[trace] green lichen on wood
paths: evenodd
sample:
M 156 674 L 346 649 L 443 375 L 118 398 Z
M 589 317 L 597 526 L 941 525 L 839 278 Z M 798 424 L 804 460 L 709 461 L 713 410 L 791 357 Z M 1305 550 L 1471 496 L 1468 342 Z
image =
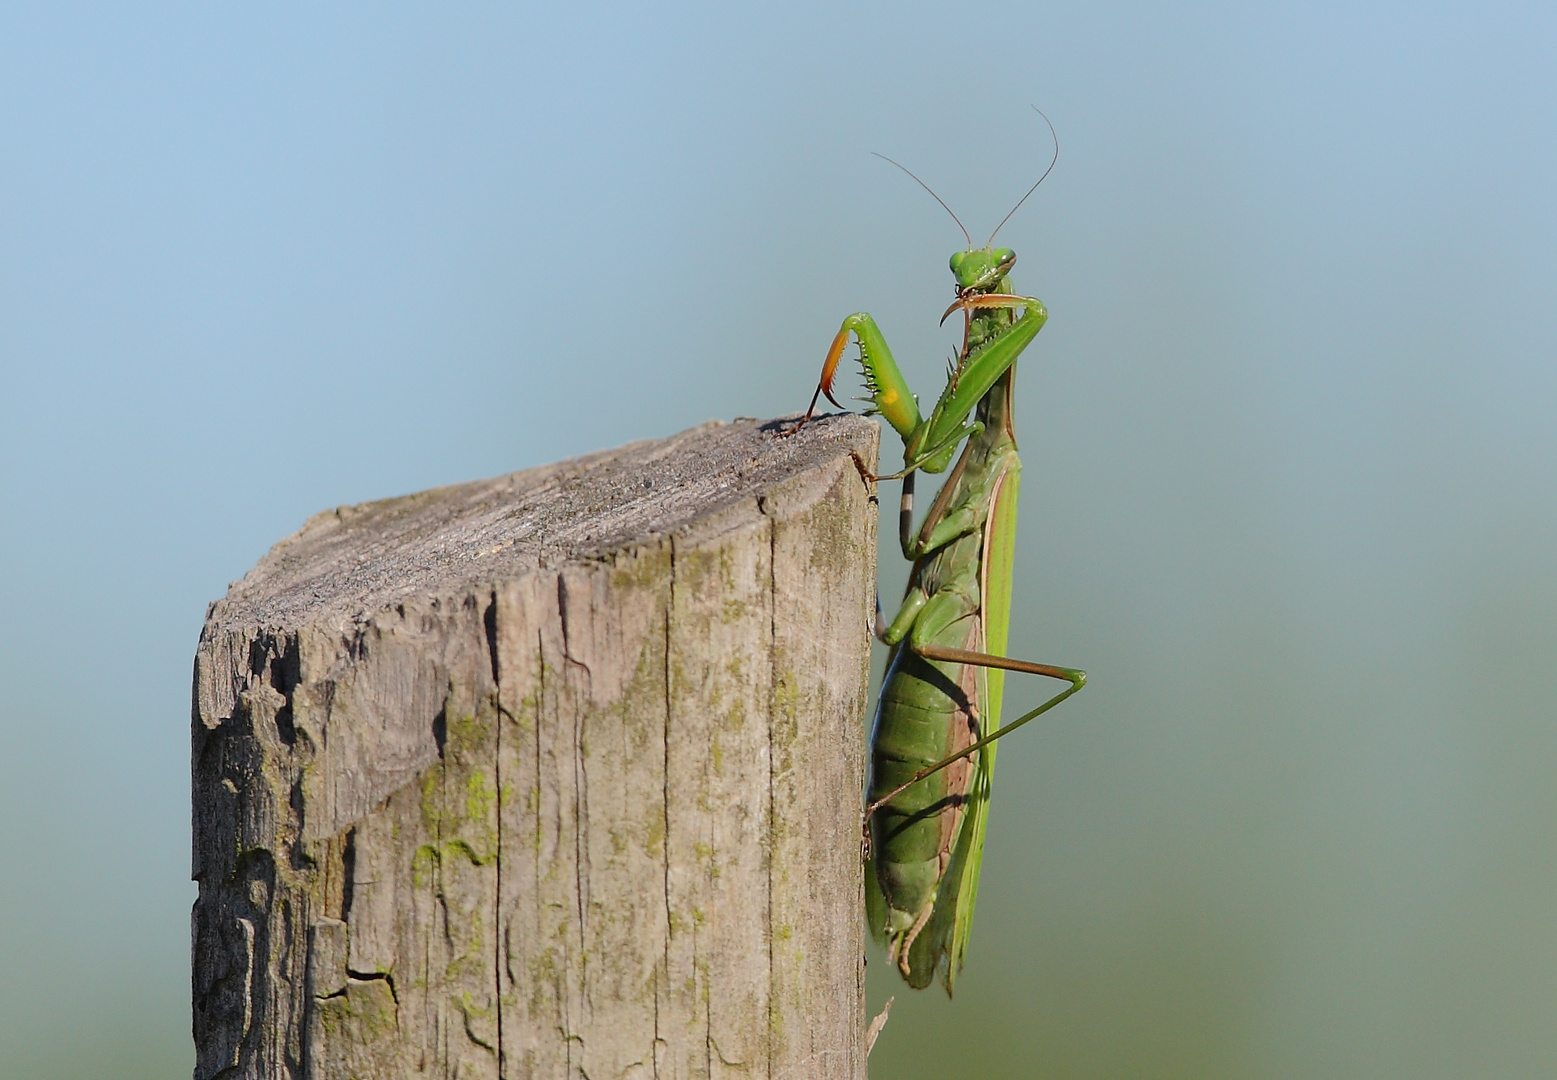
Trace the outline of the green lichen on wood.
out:
M 495 742 L 493 726 L 497 712 L 485 711 L 478 715 L 456 713 L 446 717 L 444 758 L 424 771 L 420 779 L 420 810 L 424 828 L 443 850 L 460 853 L 477 865 L 484 865 L 498 858 L 497 789 L 490 748 Z
M 344 1042 L 366 1045 L 379 1038 L 392 1035 L 398 1029 L 398 1006 L 387 979 L 353 980 L 349 981 L 344 992 L 328 998 L 316 999 L 317 1021 L 326 1035 Z
M 609 587 L 614 590 L 636 589 L 641 590 L 653 590 L 662 585 L 669 575 L 672 554 L 667 545 L 638 549 L 618 556 L 611 569 L 608 579 Z

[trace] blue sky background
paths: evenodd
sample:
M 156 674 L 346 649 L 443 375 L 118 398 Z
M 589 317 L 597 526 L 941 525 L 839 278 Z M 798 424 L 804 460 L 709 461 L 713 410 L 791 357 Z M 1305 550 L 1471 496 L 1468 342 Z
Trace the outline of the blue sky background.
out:
M 1014 280 L 1049 305 L 1051 322 L 1022 362 L 1018 419 L 1026 470 L 1012 652 L 1090 670 L 1087 692 L 1003 750 L 977 925 L 958 1000 L 902 992 L 873 1062 L 878 1077 L 1550 1077 L 1557 1069 L 1557 347 L 1556 8 L 1533 4 L 726 5 L 85 5 L 12 2 L 0 10 L 0 820 L 0 1073 L 35 1078 L 183 1076 L 192 1064 L 188 1012 L 188 700 L 191 661 L 205 605 L 314 510 L 521 468 L 718 418 L 803 408 L 831 333 L 849 311 L 875 313 L 914 385 L 933 395 L 955 334 L 936 329 L 960 235 L 934 202 L 869 150 L 914 167 L 983 238 L 1048 161 L 1044 108 L 1062 139 L 1058 169 L 1000 235 L 1022 255 Z M 870 998 L 898 991 L 874 962 Z M 889 591 L 904 574 L 884 550 Z

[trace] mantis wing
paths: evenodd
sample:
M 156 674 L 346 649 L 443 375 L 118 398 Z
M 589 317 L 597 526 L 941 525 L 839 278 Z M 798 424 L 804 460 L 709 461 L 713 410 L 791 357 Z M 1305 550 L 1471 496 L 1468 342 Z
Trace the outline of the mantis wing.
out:
M 966 795 L 963 819 L 929 922 L 910 948 L 910 972 L 907 981 L 917 989 L 927 986 L 939 967 L 943 984 L 950 996 L 966 952 L 976 902 L 997 743 L 991 743 L 978 752 L 977 764 Z M 996 484 L 992 508 L 985 524 L 982 594 L 985 651 L 1004 656 L 1008 634 L 1016 517 L 1021 463 L 1012 453 L 1007 470 Z M 1004 671 L 985 667 L 979 671 L 985 736 L 999 729 Z
M 990 515 L 986 521 L 983 593 L 986 651 L 995 655 L 1005 656 L 1009 624 L 1016 521 L 1020 480 L 1020 463 L 1014 452 L 1010 457 L 1010 465 L 998 485 Z M 942 981 L 950 995 L 963 962 L 974 914 L 997 744 L 993 743 L 980 750 L 979 763 L 972 787 L 972 798 L 962 831 L 967 839 L 966 867 L 957 880 L 956 918 L 949 964 Z M 986 684 L 984 696 L 986 735 L 1000 729 L 1004 674 L 1000 669 L 984 669 Z

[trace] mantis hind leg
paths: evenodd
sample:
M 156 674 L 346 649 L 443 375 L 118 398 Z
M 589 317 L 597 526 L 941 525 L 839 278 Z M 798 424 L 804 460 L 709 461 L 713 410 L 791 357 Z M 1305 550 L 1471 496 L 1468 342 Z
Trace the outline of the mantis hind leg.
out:
M 866 822 L 882 806 L 918 782 L 973 754 L 1007 734 L 1016 730 L 1059 704 L 1082 688 L 1087 678 L 1084 671 L 1036 663 L 979 652 L 929 644 L 909 645 L 915 653 L 929 660 L 973 665 L 1039 675 L 1065 681 L 1070 685 L 1035 708 L 957 752 L 916 772 L 911 778 L 882 797 L 871 802 L 865 812 Z

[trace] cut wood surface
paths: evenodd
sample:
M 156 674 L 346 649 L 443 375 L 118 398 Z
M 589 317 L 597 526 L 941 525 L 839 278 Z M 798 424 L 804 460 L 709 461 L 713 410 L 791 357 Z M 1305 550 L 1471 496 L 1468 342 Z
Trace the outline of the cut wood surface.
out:
M 755 421 L 716 424 L 524 472 L 321 513 L 276 546 L 208 612 L 196 657 L 193 724 L 194 1026 L 198 1078 L 822 1078 L 864 1079 L 861 800 L 877 506 L 850 455 L 876 463 L 876 425 L 849 416 L 828 418 L 787 439 Z

